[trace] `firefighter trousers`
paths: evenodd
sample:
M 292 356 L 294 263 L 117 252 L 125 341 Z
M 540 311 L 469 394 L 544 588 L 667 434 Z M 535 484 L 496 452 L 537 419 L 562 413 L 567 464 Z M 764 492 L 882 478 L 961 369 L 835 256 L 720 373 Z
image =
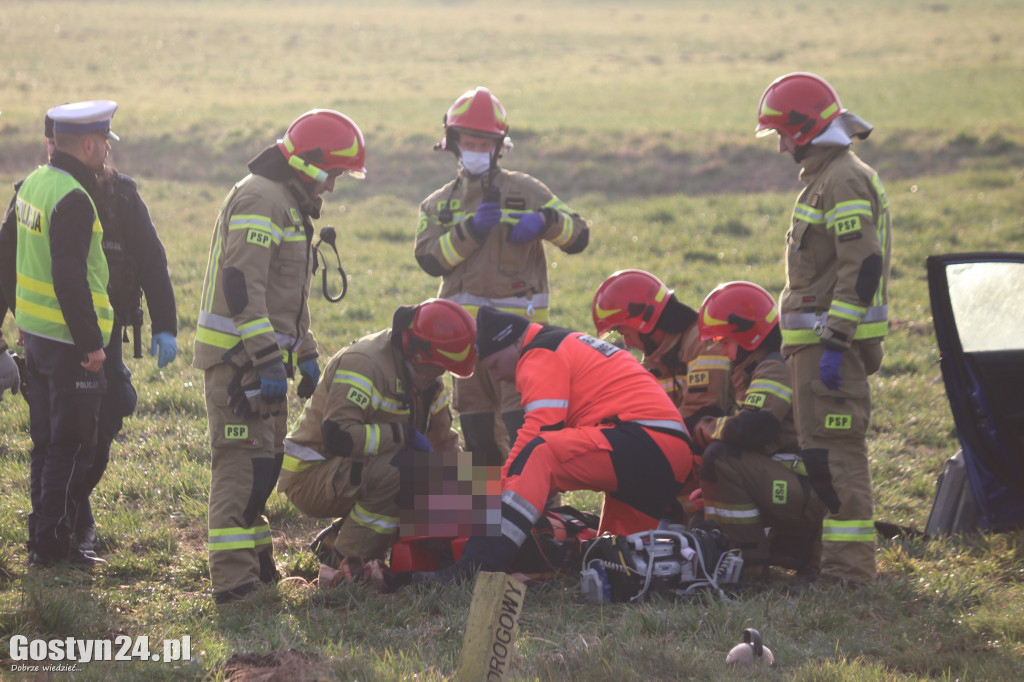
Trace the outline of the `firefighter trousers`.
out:
M 269 405 L 259 403 L 254 415 L 244 418 L 236 415 L 229 405 L 228 388 L 235 376 L 235 368 L 222 363 L 205 370 L 205 394 L 209 421 L 212 469 L 208 512 L 210 573 L 215 599 L 243 593 L 256 585 L 258 580 L 265 583 L 277 582 L 279 575 L 273 557 L 273 549 L 269 522 L 264 513 L 265 505 L 277 482 L 283 458 L 283 444 L 287 423 L 287 403 L 282 401 Z M 247 377 L 246 384 L 255 377 Z
M 791 569 L 817 572 L 820 552 L 822 520 L 825 510 L 819 498 L 811 489 L 801 460 L 796 454 L 780 454 L 770 457 L 758 452 L 747 451 L 717 440 L 704 451 L 700 472 L 706 518 L 717 521 L 736 547 L 741 550 L 745 566 L 773 565 Z
M 823 522 L 821 573 L 859 583 L 871 582 L 876 575 L 872 488 L 866 440 L 871 408 L 868 376 L 879 369 L 883 352 L 880 338 L 855 342 L 843 355 L 840 370 L 842 385 L 836 390 L 829 390 L 819 379 L 819 363 L 824 349 L 823 345 L 801 346 L 789 357 L 795 392 L 793 407 L 799 434 L 801 453 L 811 485 L 827 509 Z
M 367 458 L 355 457 L 333 457 L 295 474 L 290 474 L 282 490 L 291 502 L 302 512 L 318 518 L 344 518 L 343 523 L 334 542 L 334 549 L 341 557 L 359 557 L 365 560 L 384 559 L 399 526 L 399 507 L 397 499 L 402 475 L 395 461 L 407 458 L 404 451 L 390 455 L 380 455 Z
M 521 397 L 513 383 L 496 381 L 486 369 L 479 365 L 469 378 L 453 377 L 453 406 L 458 414 L 465 442 L 465 449 L 473 453 L 473 463 L 478 466 L 502 466 L 515 440 L 519 429 L 523 423 L 525 414 L 521 404 Z

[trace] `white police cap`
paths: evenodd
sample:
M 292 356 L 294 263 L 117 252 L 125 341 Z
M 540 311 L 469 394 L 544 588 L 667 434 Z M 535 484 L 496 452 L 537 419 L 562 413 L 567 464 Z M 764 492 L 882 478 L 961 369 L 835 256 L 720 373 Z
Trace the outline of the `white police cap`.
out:
M 118 106 L 116 102 L 108 100 L 93 100 L 59 105 L 50 109 L 46 114 L 54 121 L 54 131 L 75 134 L 103 133 L 111 140 L 118 141 L 119 137 L 111 131 L 110 126 L 112 117 Z

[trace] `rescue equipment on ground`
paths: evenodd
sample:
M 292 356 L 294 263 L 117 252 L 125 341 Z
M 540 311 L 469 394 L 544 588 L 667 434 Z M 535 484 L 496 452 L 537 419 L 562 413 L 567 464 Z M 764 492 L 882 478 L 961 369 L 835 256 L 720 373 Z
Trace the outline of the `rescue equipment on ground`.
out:
M 720 585 L 739 582 L 743 561 L 738 549 L 728 549 L 729 541 L 719 529 L 688 528 L 671 523 L 665 528 L 639 532 L 626 536 L 603 535 L 592 541 L 584 554 L 581 575 L 581 589 L 587 600 L 595 603 L 618 602 L 640 602 L 651 592 L 674 596 L 686 595 L 701 587 L 711 587 L 724 597 Z

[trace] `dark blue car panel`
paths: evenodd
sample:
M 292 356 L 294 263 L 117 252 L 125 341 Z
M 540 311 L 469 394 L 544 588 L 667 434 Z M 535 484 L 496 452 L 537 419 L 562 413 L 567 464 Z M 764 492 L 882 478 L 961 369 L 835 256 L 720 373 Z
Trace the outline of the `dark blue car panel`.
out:
M 1024 303 L 1024 254 L 1006 253 L 968 253 L 931 256 L 927 261 L 930 297 L 942 373 L 962 448 L 973 494 L 979 510 L 979 524 L 986 529 L 997 529 L 1024 525 Z

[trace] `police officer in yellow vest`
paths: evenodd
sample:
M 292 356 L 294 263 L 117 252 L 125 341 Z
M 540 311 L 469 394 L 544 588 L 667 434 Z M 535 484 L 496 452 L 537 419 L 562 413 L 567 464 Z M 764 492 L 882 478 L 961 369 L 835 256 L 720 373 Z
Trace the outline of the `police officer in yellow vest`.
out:
M 287 420 L 287 381 L 297 365 L 302 377 L 297 393 L 309 398 L 320 377 L 317 344 L 310 328 L 308 300 L 313 261 L 313 219 L 320 217 L 321 195 L 334 190 L 336 179 L 346 173 L 363 178 L 365 147 L 361 132 L 352 120 L 335 110 L 319 109 L 307 112 L 293 122 L 282 139 L 264 150 L 249 163 L 250 174 L 235 185 L 223 203 L 214 230 L 196 330 L 194 366 L 205 371 L 205 388 L 212 452 L 212 473 L 209 503 L 209 562 L 215 602 L 222 603 L 241 597 L 261 583 L 275 583 L 280 577 L 274 561 L 269 524 L 262 511 L 280 475 Z
M 780 152 L 790 153 L 801 166 L 800 179 L 805 186 L 794 207 L 786 248 L 787 284 L 780 298 L 780 321 L 784 354 L 790 361 L 795 392 L 794 406 L 803 458 L 812 485 L 828 509 L 823 525 L 822 576 L 862 584 L 876 577 L 872 490 L 866 441 L 870 412 L 869 376 L 879 369 L 883 355 L 882 343 L 888 327 L 888 287 L 891 257 L 891 230 L 888 198 L 877 173 L 850 151 L 853 138 L 867 138 L 873 127 L 842 107 L 834 89 L 821 77 L 808 73 L 791 73 L 774 80 L 763 93 L 758 112 L 758 135 L 778 132 Z
M 415 490 L 409 477 L 425 466 L 458 460 L 459 438 L 452 425 L 449 397 L 442 381 L 445 370 L 464 377 L 474 372 L 476 323 L 461 306 L 443 299 L 431 299 L 414 306 L 401 306 L 394 314 L 392 328 L 363 337 L 334 355 L 326 365 L 323 379 L 285 442 L 285 454 L 279 489 L 304 513 L 321 518 L 343 518 L 319 537 L 315 548 L 322 562 L 339 569 L 342 559 L 383 560 L 399 528 L 401 511 L 413 511 Z
M 33 490 L 33 509 L 29 519 L 30 566 L 45 566 L 64 560 L 83 566 L 102 561 L 87 555 L 69 542 L 77 511 L 77 494 L 82 473 L 90 466 L 95 453 L 98 414 L 106 383 L 102 369 L 113 323 L 113 311 L 107 294 L 108 270 L 101 244 L 102 228 L 91 193 L 96 191 L 96 173 L 101 172 L 112 141 L 118 139 L 109 128 L 117 103 L 110 101 L 87 101 L 57 106 L 47 113 L 54 120 L 55 150 L 48 165 L 38 168 L 23 183 L 17 195 L 16 322 L 25 334 L 25 349 L 29 380 L 30 432 L 43 461 L 38 494 Z

